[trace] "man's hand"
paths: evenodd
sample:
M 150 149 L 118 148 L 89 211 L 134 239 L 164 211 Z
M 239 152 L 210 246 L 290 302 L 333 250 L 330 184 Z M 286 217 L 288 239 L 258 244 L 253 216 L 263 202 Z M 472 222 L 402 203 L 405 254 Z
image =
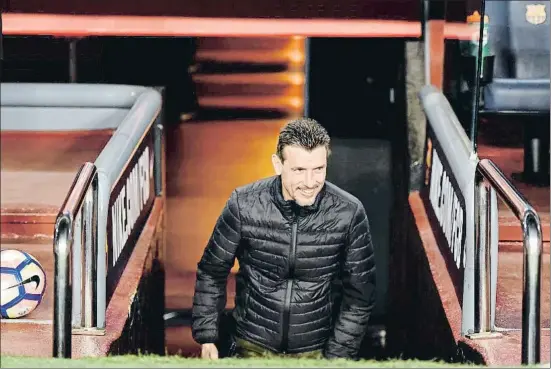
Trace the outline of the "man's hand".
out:
M 205 343 L 207 344 L 202 344 L 201 358 L 204 359 L 217 360 L 218 358 L 218 351 L 216 345 L 212 343 Z

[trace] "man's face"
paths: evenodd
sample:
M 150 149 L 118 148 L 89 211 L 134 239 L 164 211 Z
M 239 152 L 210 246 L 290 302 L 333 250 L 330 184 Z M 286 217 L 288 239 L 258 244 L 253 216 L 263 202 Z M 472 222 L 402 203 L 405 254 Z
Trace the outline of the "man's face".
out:
M 298 205 L 303 206 L 312 205 L 325 182 L 327 165 L 327 150 L 323 145 L 311 151 L 295 146 L 286 146 L 283 150 L 283 163 L 275 153 L 272 158 L 274 168 L 277 174 L 280 175 L 282 180 L 283 194 L 285 200 L 294 200 Z

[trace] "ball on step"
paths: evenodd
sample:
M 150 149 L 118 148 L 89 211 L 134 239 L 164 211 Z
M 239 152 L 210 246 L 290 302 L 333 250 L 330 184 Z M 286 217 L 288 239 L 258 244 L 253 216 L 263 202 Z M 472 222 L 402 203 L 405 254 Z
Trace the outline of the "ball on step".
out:
M 36 309 L 41 302 L 45 293 L 46 283 L 46 274 L 43 268 L 36 258 L 24 251 L 13 249 L 1 249 L 0 254 L 0 316 L 3 318 L 19 318 L 27 315 Z

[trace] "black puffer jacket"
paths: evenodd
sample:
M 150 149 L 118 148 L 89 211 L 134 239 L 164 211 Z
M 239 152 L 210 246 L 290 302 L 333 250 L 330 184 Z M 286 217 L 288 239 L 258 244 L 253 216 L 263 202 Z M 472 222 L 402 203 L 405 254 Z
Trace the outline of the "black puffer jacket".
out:
M 233 192 L 217 222 L 212 236 L 198 265 L 192 316 L 192 330 L 194 339 L 200 344 L 217 342 L 219 320 L 226 303 L 226 280 L 237 256 L 240 267 L 236 280 L 235 319 L 237 336 L 274 352 L 293 353 L 323 349 L 326 357 L 356 357 L 374 304 L 375 270 L 374 257 L 367 216 L 359 200 L 327 181 L 313 205 L 304 208 L 283 199 L 280 176 L 274 176 L 237 189 Z

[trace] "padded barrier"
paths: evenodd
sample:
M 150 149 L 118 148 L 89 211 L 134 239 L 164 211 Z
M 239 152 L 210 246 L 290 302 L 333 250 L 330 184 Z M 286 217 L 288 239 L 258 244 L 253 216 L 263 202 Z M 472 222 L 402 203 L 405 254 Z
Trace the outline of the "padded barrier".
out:
M 479 159 L 471 147 L 471 143 L 449 103 L 441 91 L 433 86 L 424 86 L 420 93 L 421 102 L 428 120 L 426 154 L 424 167 L 426 175 L 421 194 L 425 201 L 433 229 L 439 243 L 446 243 L 446 256 L 455 261 L 456 265 L 449 263 L 450 273 L 460 276 L 455 282 L 462 295 L 458 297 L 462 303 L 462 323 L 461 334 L 465 335 L 474 330 L 475 324 L 475 249 L 476 245 L 475 230 L 475 175 Z M 491 321 L 495 321 L 495 306 L 497 279 L 498 221 L 494 218 L 491 249 L 493 263 L 491 267 L 492 273 L 491 287 L 492 291 Z M 491 216 L 497 217 L 497 198 L 494 191 L 491 200 Z M 457 233 L 457 227 L 463 227 L 463 233 Z M 453 209 L 450 201 L 454 202 Z
M 0 114 L 2 131 L 58 131 L 81 130 L 116 129 L 124 119 L 139 95 L 145 91 L 145 87 L 133 86 L 85 84 L 70 85 L 49 83 L 1 83 L 0 103 L 1 107 Z

